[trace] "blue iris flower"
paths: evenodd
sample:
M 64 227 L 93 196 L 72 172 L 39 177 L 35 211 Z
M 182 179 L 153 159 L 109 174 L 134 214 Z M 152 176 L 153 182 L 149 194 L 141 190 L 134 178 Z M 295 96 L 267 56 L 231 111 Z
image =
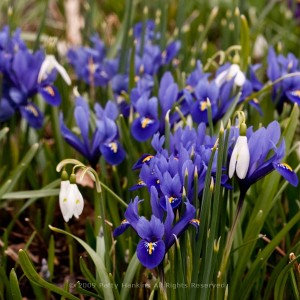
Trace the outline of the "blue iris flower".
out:
M 268 63 L 267 74 L 269 79 L 273 82 L 283 76 L 296 72 L 300 72 L 300 68 L 299 61 L 293 54 L 289 53 L 286 57 L 282 55 L 277 56 L 273 47 L 270 47 L 268 53 Z M 273 86 L 272 95 L 272 99 L 279 111 L 282 111 L 283 103 L 289 100 L 295 103 L 300 104 L 300 85 L 299 81 L 300 75 L 288 77 L 277 83 Z
M 26 119 L 30 126 L 38 129 L 42 127 L 43 123 L 43 115 L 40 110 L 31 100 L 38 92 L 48 104 L 56 106 L 60 104 L 61 98 L 58 91 L 53 85 L 56 75 L 56 71 L 51 72 L 45 79 L 39 81 L 38 78 L 41 66 L 45 58 L 44 52 L 40 50 L 32 53 L 27 49 L 25 44 L 20 38 L 20 30 L 16 31 L 12 38 L 9 37 L 9 30 L 6 26 L 0 34 L 0 70 L 3 74 L 2 89 L 2 97 L 0 100 L 0 123 L 9 119 L 17 112 L 21 112 L 22 117 Z
M 106 58 L 106 51 L 104 43 L 100 39 L 97 35 L 93 35 L 90 39 L 93 47 L 80 47 L 69 50 L 67 54 L 70 63 L 73 67 L 79 79 L 83 80 L 88 84 L 96 86 L 106 86 L 111 79 L 117 74 L 118 62 L 117 60 L 111 60 Z
M 158 101 L 156 97 L 151 97 L 153 98 L 148 99 L 144 96 L 142 96 L 135 105 L 136 110 L 139 115 L 133 122 L 131 128 L 131 132 L 134 138 L 139 141 L 145 141 L 151 137 L 155 134 L 159 127 L 158 113 L 157 108 L 158 110 Z
M 160 204 L 164 210 L 166 209 L 165 202 L 166 197 L 174 210 L 182 204 L 182 196 L 184 188 L 188 199 L 194 199 L 194 188 L 195 184 L 194 179 L 195 172 L 198 176 L 197 187 L 199 195 L 203 191 L 205 178 L 213 147 L 217 138 L 205 134 L 206 128 L 205 124 L 201 123 L 196 130 L 187 126 L 184 128 L 179 127 L 173 134 L 170 134 L 170 149 L 168 150 L 163 148 L 164 138 L 159 136 L 159 133 L 155 134 L 152 140 L 152 147 L 156 150 L 156 154 L 145 154 L 134 164 L 133 169 L 140 169 L 139 178 L 139 182 L 130 189 L 135 190 L 140 188 L 147 187 L 149 192 L 153 185 L 159 194 Z M 228 178 L 227 174 L 223 174 L 221 178 L 221 184 L 227 188 L 232 188 L 227 184 Z M 212 170 L 212 176 L 215 177 L 217 165 L 215 156 L 213 161 Z
M 60 115 L 61 132 L 66 141 L 89 161 L 92 166 L 96 165 L 101 155 L 102 154 L 108 163 L 112 165 L 120 164 L 125 159 L 125 152 L 118 140 L 118 129 L 115 120 L 118 112 L 115 104 L 110 101 L 109 100 L 104 109 L 98 104 L 95 105 L 96 117 L 97 117 L 96 124 L 96 128 L 93 132 L 91 140 L 90 137 L 90 126 L 88 121 L 91 117 L 90 109 L 86 101 L 81 97 L 77 97 L 74 113 L 75 120 L 80 131 L 81 138 L 70 130 L 66 126 L 63 120 L 63 114 Z
M 116 237 L 123 233 L 127 228 L 132 227 L 137 233 L 141 239 L 137 246 L 137 256 L 142 265 L 147 268 L 152 269 L 158 266 L 162 262 L 167 251 L 187 228 L 193 222 L 196 210 L 193 205 L 188 202 L 185 202 L 186 207 L 185 211 L 179 220 L 174 225 L 174 214 L 171 205 L 166 198 L 166 213 L 160 206 L 157 192 L 154 186 L 151 191 L 151 201 L 152 213 L 150 220 L 148 220 L 143 216 L 139 216 L 138 211 L 138 206 L 141 200 L 137 197 L 129 203 L 128 207 L 125 213 L 125 219 L 114 231 L 114 236 Z
M 252 184 L 264 177 L 271 172 L 275 170 L 285 178 L 288 182 L 294 186 L 298 186 L 298 177 L 289 165 L 281 162 L 285 154 L 285 142 L 283 138 L 280 142 L 281 135 L 279 123 L 276 121 L 271 122 L 267 128 L 262 127 L 253 133 L 252 128 L 248 128 L 247 133 L 248 144 L 250 155 L 250 159 L 249 168 L 247 173 L 245 179 L 238 179 L 240 187 L 243 191 L 247 191 Z

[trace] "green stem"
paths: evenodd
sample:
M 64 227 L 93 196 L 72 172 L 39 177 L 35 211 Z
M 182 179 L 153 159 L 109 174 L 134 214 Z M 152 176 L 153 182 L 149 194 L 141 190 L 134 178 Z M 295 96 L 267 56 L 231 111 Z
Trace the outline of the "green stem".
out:
M 226 246 L 225 246 L 222 260 L 218 279 L 219 284 L 224 278 L 226 274 L 226 270 L 228 265 L 228 261 L 230 254 L 234 238 L 237 228 L 241 214 L 242 208 L 244 201 L 246 193 L 246 191 L 242 190 L 240 192 L 240 196 L 238 201 L 236 213 L 230 230 L 227 237 Z

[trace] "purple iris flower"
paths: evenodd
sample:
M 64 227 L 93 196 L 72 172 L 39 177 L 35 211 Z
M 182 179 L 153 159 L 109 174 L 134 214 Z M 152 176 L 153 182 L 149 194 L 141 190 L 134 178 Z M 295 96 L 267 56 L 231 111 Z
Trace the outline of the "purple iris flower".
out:
M 74 114 L 75 120 L 80 131 L 81 138 L 77 135 L 67 128 L 63 120 L 63 114 L 60 115 L 61 132 L 65 140 L 82 155 L 87 159 L 92 166 L 96 165 L 101 155 L 102 154 L 108 163 L 112 165 L 116 165 L 122 162 L 125 157 L 125 152 L 118 140 L 118 130 L 115 121 L 118 112 L 115 104 L 109 101 L 104 109 L 98 104 L 95 105 L 96 117 L 97 115 L 96 127 L 90 140 L 90 128 L 88 120 L 90 120 L 91 115 L 88 103 L 81 97 L 76 97 L 76 104 Z
M 151 190 L 151 199 L 152 215 L 149 222 L 144 216 L 139 216 L 138 211 L 138 204 L 141 202 L 138 197 L 129 203 L 128 207 L 125 213 L 125 219 L 121 224 L 121 225 L 114 230 L 114 236 L 116 237 L 123 233 L 128 227 L 132 227 L 137 233 L 141 239 L 137 246 L 137 256 L 142 265 L 150 269 L 157 267 L 163 260 L 166 253 L 171 246 L 175 243 L 175 239 L 180 237 L 181 234 L 186 230 L 189 225 L 193 223 L 196 210 L 193 205 L 188 202 L 185 202 L 186 207 L 185 211 L 176 224 L 174 224 L 174 214 L 171 205 L 166 198 L 166 213 L 160 206 L 157 192 L 154 186 Z
M 298 177 L 289 165 L 281 162 L 285 154 L 285 144 L 284 139 L 280 142 L 281 133 L 279 123 L 276 121 L 271 122 L 267 128 L 262 127 L 253 133 L 252 128 L 248 128 L 247 135 L 250 158 L 249 168 L 245 178 L 243 179 L 238 179 L 241 188 L 245 193 L 250 187 L 250 186 L 274 170 L 275 170 L 285 178 L 288 182 L 294 186 L 298 186 Z
M 179 127 L 174 133 L 170 135 L 170 149 L 168 150 L 163 148 L 164 138 L 159 136 L 159 133 L 155 134 L 152 140 L 152 147 L 156 150 L 156 154 L 145 154 L 134 164 L 133 169 L 140 169 L 139 182 L 130 189 L 135 190 L 139 188 L 147 187 L 150 192 L 153 185 L 158 193 L 160 200 L 160 204 L 165 211 L 165 201 L 166 197 L 174 210 L 182 204 L 182 196 L 184 187 L 187 198 L 194 199 L 194 185 L 195 187 L 194 176 L 196 172 L 198 176 L 197 187 L 199 195 L 203 191 L 205 178 L 212 151 L 216 138 L 205 135 L 206 128 L 205 124 L 201 123 L 196 130 L 187 126 L 184 128 Z M 227 188 L 232 188 L 227 184 L 228 178 L 227 174 L 223 174 L 221 178 L 221 184 Z M 212 167 L 212 176 L 215 177 L 217 165 L 215 156 Z
M 99 39 L 98 35 L 93 35 L 91 38 L 92 47 L 79 47 L 74 49 L 70 49 L 67 54 L 70 63 L 73 67 L 79 79 L 83 80 L 88 84 L 96 86 L 106 86 L 111 79 L 117 74 L 118 62 L 115 60 L 110 60 L 106 58 L 106 51 L 104 43 Z
M 158 113 L 157 108 L 158 110 L 158 101 L 156 97 L 153 97 L 149 99 L 144 96 L 142 96 L 135 105 L 135 108 L 138 114 L 138 118 L 133 121 L 131 128 L 131 132 L 134 138 L 139 141 L 145 141 L 151 137 L 155 134 L 159 127 Z
M 39 128 L 42 127 L 43 121 L 43 115 L 39 108 L 29 100 L 38 93 L 43 97 L 45 101 L 51 105 L 56 106 L 60 104 L 61 98 L 57 89 L 53 85 L 57 73 L 54 71 L 45 79 L 39 82 L 38 81 L 38 75 L 45 56 L 41 50 L 31 54 L 28 50 L 20 50 L 15 53 L 6 64 L 6 68 L 3 72 L 3 91 L 0 105 L 1 109 L 0 117 L 0 121 L 4 121 L 10 118 L 16 111 L 20 111 L 22 117 L 28 121 L 29 125 L 35 128 Z
M 300 72 L 299 64 L 299 60 L 290 52 L 286 57 L 282 55 L 277 56 L 273 47 L 270 47 L 268 53 L 268 63 L 267 74 L 269 79 L 273 82 L 283 76 L 296 72 Z M 282 111 L 283 103 L 289 100 L 295 103 L 300 104 L 300 75 L 288 77 L 277 83 L 273 86 L 272 95 L 272 99 L 279 111 Z

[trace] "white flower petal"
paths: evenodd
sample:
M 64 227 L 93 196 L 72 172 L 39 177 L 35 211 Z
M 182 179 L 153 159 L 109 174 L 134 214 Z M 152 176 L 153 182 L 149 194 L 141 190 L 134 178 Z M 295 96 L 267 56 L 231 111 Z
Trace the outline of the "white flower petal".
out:
M 69 186 L 70 184 L 69 180 L 65 180 L 67 181 L 61 181 L 59 197 L 59 203 L 61 211 L 63 215 L 66 215 L 68 211 L 67 203 L 67 198 Z
M 231 156 L 229 167 L 229 178 L 232 178 L 235 171 L 236 171 L 237 175 L 240 179 L 244 179 L 246 177 L 249 167 L 250 160 L 250 156 L 247 138 L 246 136 L 239 136 L 236 143 Z
M 234 81 L 236 85 L 240 87 L 243 86 L 246 80 L 246 78 L 244 74 L 243 75 L 243 71 L 242 73 L 241 71 L 237 73 Z
M 237 146 L 237 142 L 234 148 L 230 159 L 229 170 L 229 178 L 232 178 L 235 171 L 237 159 L 238 151 Z
M 249 167 L 250 159 L 250 155 L 248 145 L 246 140 L 246 144 L 241 145 L 238 156 L 237 160 L 236 169 L 237 176 L 241 179 L 243 179 L 246 177 Z
M 41 66 L 38 76 L 38 81 L 39 83 L 46 78 L 47 78 L 48 74 L 54 69 L 56 69 L 68 85 L 71 85 L 71 80 L 68 74 L 64 68 L 61 64 L 59 64 L 54 55 L 47 55 L 44 60 Z
M 215 82 L 218 87 L 219 87 L 225 82 L 228 71 L 229 70 L 224 70 L 226 71 L 222 71 L 215 79 Z
M 83 210 L 84 205 L 84 201 L 82 196 L 77 186 L 76 185 L 77 189 L 75 200 L 74 215 L 78 219 L 81 214 Z

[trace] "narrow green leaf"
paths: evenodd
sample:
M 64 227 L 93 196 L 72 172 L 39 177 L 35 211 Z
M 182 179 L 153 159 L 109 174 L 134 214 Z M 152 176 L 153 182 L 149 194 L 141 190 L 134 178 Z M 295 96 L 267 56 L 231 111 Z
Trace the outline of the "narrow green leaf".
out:
M 86 280 L 91 283 L 95 283 L 94 289 L 96 290 L 97 294 L 103 297 L 103 293 L 101 289 L 99 287 L 94 276 L 92 274 L 88 268 L 83 258 L 81 256 L 80 259 L 80 269 Z
M 284 136 L 286 148 L 287 150 L 290 149 L 292 144 L 296 129 L 299 123 L 298 124 L 299 114 L 299 106 L 296 104 L 294 104 L 294 106 L 290 115 L 288 119 L 288 121 L 287 125 L 286 125 L 282 135 Z
M 0 199 L 19 199 L 38 198 L 42 198 L 52 196 L 58 196 L 59 194 L 60 189 L 40 189 L 42 190 L 25 191 L 21 191 L 15 192 L 5 193 Z
M 38 151 L 39 145 L 38 143 L 34 143 L 25 155 L 21 162 L 18 165 L 11 173 L 8 179 L 9 180 L 11 180 L 11 183 L 6 191 L 6 192 L 10 192 L 14 187 L 18 181 L 20 177 L 29 164 L 32 160 Z
M 10 273 L 10 281 L 11 295 L 13 300 L 22 300 L 22 296 L 21 293 L 17 276 L 15 271 L 14 268 L 13 268 Z
M 250 269 L 239 288 L 240 293 L 239 294 L 239 299 L 247 299 L 248 296 L 257 278 L 257 274 L 261 268 L 262 264 L 265 264 L 275 248 L 280 242 L 287 234 L 292 227 L 299 222 L 300 218 L 300 210 L 283 228 L 273 239 L 257 256 Z
M 47 259 L 49 274 L 50 272 L 50 281 L 52 280 L 54 269 L 55 250 L 55 245 L 54 236 L 52 235 L 51 234 L 50 238 L 48 250 L 48 261 Z
M 89 245 L 79 238 L 65 231 L 58 228 L 52 227 L 54 226 L 49 225 L 49 228 L 54 231 L 60 233 L 70 236 L 83 246 L 90 256 L 94 263 L 95 264 L 97 273 L 101 281 L 106 288 L 103 288 L 103 290 L 104 298 L 108 300 L 110 299 L 114 300 L 112 289 L 110 286 L 110 281 L 106 270 L 102 260 L 100 258 L 97 254 Z
M 102 299 L 104 298 L 94 293 L 82 288 L 79 281 L 78 283 L 77 281 L 76 286 L 76 291 L 81 295 L 83 295 L 91 297 L 97 299 Z M 94 284 L 97 285 L 97 283 Z
M 290 272 L 294 266 L 294 261 L 295 263 L 300 256 L 299 254 L 297 257 L 283 268 L 278 277 L 275 284 L 274 297 L 275 300 L 280 300 L 285 299 L 284 297 L 284 293 L 286 289 L 286 282 L 288 278 Z M 299 299 L 299 295 L 298 293 L 298 298 L 294 298 L 296 299 Z
M 21 249 L 19 252 L 19 262 L 21 266 L 26 277 L 33 283 L 41 287 L 43 287 L 53 292 L 72 300 L 78 300 L 80 299 L 76 297 L 70 293 L 58 287 L 57 286 L 46 281 L 38 275 L 38 274 L 34 268 L 26 252 L 27 251 L 25 251 Z
M 240 31 L 241 37 L 241 46 L 242 48 L 240 54 L 241 52 L 241 64 L 240 62 L 241 70 L 245 72 L 246 72 L 248 67 L 248 62 L 250 54 L 250 33 L 248 23 L 246 17 L 243 15 L 241 15 L 241 33 Z
M 140 263 L 137 257 L 136 252 L 131 259 L 126 272 L 125 275 L 122 285 L 121 294 L 120 293 L 121 299 L 122 300 L 126 300 L 129 292 L 131 290 L 127 287 L 132 283 L 133 279 L 136 274 L 137 270 L 140 265 Z
M 9 131 L 9 129 L 10 128 L 7 127 L 3 128 L 0 132 L 0 141 L 4 138 Z

